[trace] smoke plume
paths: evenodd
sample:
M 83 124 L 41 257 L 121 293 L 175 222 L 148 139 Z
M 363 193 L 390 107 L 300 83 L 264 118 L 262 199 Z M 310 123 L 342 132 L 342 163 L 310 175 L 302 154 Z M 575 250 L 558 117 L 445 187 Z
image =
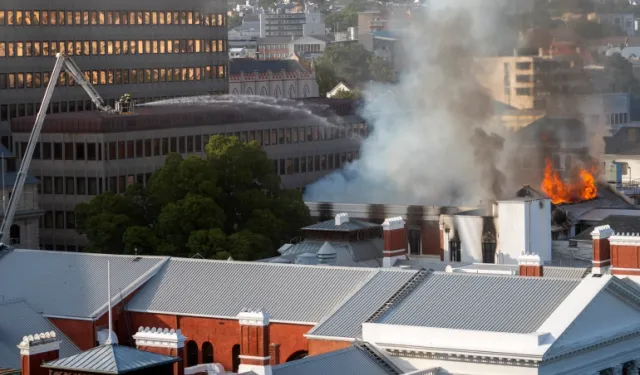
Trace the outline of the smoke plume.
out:
M 494 103 L 490 95 L 476 78 L 484 73 L 475 58 L 496 54 L 511 43 L 505 36 L 514 34 L 504 26 L 504 14 L 511 11 L 520 1 L 476 0 L 431 0 L 428 8 L 412 14 L 410 22 L 403 20 L 394 24 L 403 44 L 402 63 L 403 68 L 398 83 L 393 85 L 373 84 L 365 90 L 365 102 L 362 113 L 372 131 L 361 147 L 360 159 L 308 187 L 305 200 L 363 203 L 447 204 L 476 203 L 480 200 L 500 198 L 507 181 L 503 172 L 506 130 L 494 120 Z

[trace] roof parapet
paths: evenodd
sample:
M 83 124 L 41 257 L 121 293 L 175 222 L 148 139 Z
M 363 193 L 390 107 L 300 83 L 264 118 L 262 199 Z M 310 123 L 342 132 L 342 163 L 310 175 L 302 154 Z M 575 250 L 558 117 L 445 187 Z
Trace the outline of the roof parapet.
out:
M 601 225 L 603 226 L 598 226 L 594 228 L 594 229 L 591 233 L 592 239 L 596 240 L 597 239 L 605 239 L 611 237 L 614 233 L 613 229 L 608 225 Z

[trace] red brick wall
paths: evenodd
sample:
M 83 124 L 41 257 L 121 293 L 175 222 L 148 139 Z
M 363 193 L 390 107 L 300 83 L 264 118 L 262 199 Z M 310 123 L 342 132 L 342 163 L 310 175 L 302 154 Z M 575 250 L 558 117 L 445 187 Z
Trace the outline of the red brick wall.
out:
M 609 240 L 605 238 L 606 239 L 593 239 L 593 254 L 594 266 L 601 267 L 605 267 L 609 265 L 609 261 L 611 257 L 610 252 L 610 245 Z
M 406 250 L 408 245 L 407 238 L 407 229 L 406 224 L 404 228 L 389 230 L 383 230 L 384 250 L 387 251 Z
M 611 248 L 611 263 L 613 268 L 612 273 L 617 274 L 636 275 L 640 275 L 640 246 L 614 245 Z M 638 271 L 632 270 L 615 270 L 619 268 L 635 269 Z
M 519 272 L 520 276 L 525 276 L 542 277 L 543 275 L 543 268 L 542 266 L 530 265 L 520 265 L 519 268 Z
M 234 319 L 223 319 L 166 315 L 134 312 L 130 312 L 131 323 L 137 332 L 138 326 L 181 329 L 184 336 L 189 340 L 195 341 L 200 349 L 198 362 L 202 361 L 201 345 L 207 341 L 213 345 L 214 351 L 214 361 L 221 364 L 227 370 L 232 370 L 233 364 L 232 352 L 233 346 L 240 343 L 240 327 L 238 321 Z M 270 343 L 280 343 L 280 358 L 282 363 L 294 353 L 300 351 L 308 351 L 307 340 L 304 336 L 313 326 L 278 323 L 270 323 Z
M 48 375 L 49 372 L 48 369 L 42 368 L 41 365 L 43 362 L 47 362 L 59 359 L 59 350 L 55 350 L 53 351 L 36 354 L 29 356 L 21 356 L 21 363 L 22 375 Z
M 328 340 L 308 339 L 309 355 L 317 355 L 342 349 L 352 346 L 352 342 L 346 341 L 334 341 Z
M 424 221 L 422 227 L 422 255 L 433 255 L 442 256 L 441 249 L 440 236 L 439 221 Z
M 90 349 L 95 346 L 95 335 L 94 322 L 92 321 L 75 320 L 71 319 L 49 318 L 49 320 L 69 338 L 82 351 Z

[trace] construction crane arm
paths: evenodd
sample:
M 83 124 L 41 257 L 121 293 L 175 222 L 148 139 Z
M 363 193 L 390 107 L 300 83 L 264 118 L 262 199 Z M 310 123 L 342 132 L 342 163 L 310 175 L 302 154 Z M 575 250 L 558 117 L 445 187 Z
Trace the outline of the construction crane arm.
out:
M 82 86 L 98 109 L 109 112 L 115 112 L 110 107 L 105 105 L 103 100 L 95 89 L 86 79 L 84 75 L 72 59 L 58 52 L 56 61 L 39 110 L 23 157 L 17 175 L 4 218 L 0 227 L 1 245 L 10 245 L 10 230 L 22 195 L 23 189 L 29 170 L 35 148 L 37 144 L 50 102 L 61 72 L 63 68 L 70 74 L 77 83 Z

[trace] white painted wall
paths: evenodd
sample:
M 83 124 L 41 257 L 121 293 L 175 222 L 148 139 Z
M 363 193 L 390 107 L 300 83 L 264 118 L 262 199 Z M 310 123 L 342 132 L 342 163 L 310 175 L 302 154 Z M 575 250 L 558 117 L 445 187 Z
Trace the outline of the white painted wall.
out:
M 445 233 L 443 246 L 444 250 L 444 261 L 450 261 L 450 249 L 449 242 L 457 231 L 461 244 L 461 261 L 464 262 L 482 263 L 482 239 L 483 219 L 479 216 L 453 215 L 443 215 L 442 220 L 446 227 L 451 228 L 449 234 Z
M 412 366 L 418 369 L 426 369 L 436 367 L 443 369 L 449 374 L 480 375 L 539 375 L 538 368 L 528 367 L 520 367 L 496 364 L 476 363 L 438 360 L 430 359 L 395 357 L 392 359 L 401 366 Z
M 498 259 L 505 264 L 517 264 L 519 256 L 524 252 L 538 254 L 544 263 L 551 263 L 551 205 L 548 199 L 541 200 L 521 200 L 499 201 L 498 206 Z

